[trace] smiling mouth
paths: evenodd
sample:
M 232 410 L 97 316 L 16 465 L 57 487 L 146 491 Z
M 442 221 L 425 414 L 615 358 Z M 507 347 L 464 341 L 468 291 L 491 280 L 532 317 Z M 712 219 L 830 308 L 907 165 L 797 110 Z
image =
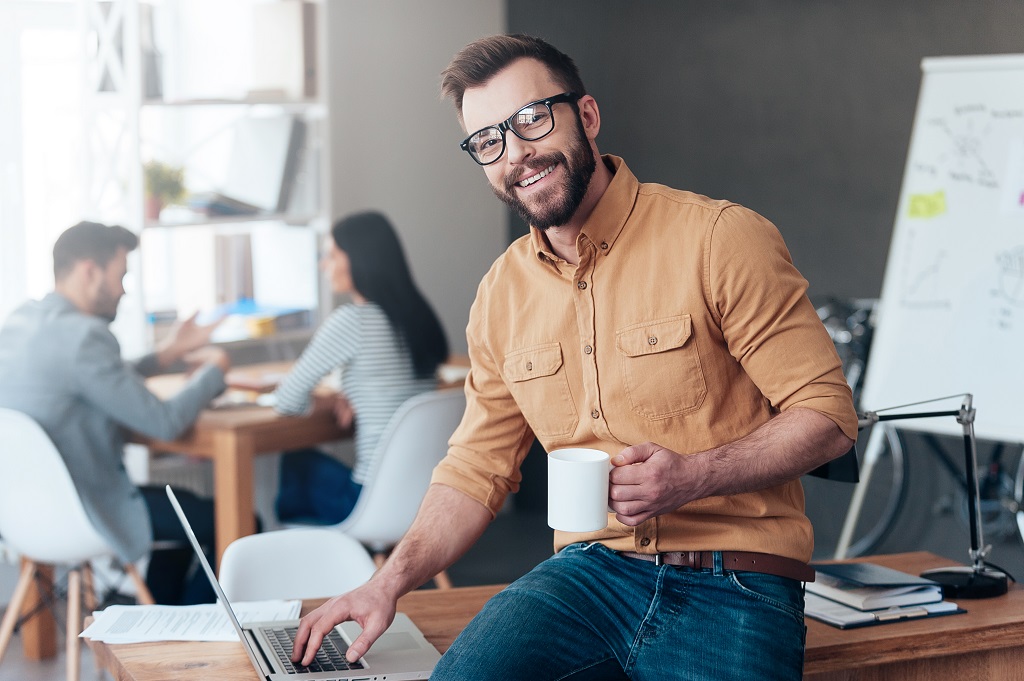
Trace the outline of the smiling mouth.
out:
M 525 188 L 529 186 L 543 178 L 555 169 L 555 164 L 553 164 L 535 174 L 516 183 L 520 188 Z

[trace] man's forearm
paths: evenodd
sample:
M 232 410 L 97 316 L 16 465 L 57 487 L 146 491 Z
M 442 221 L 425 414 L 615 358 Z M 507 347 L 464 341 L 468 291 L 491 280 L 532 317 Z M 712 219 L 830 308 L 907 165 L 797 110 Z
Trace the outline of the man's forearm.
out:
M 790 481 L 847 452 L 853 443 L 831 419 L 813 410 L 802 408 L 794 408 L 778 415 L 747 436 L 737 441 L 695 456 L 689 461 L 699 471 L 695 479 L 702 481 L 698 498 L 738 494 L 760 490 Z
M 460 491 L 446 485 L 431 484 L 414 523 L 374 579 L 382 587 L 396 599 L 423 584 L 456 561 L 476 542 L 492 519 L 489 509 Z

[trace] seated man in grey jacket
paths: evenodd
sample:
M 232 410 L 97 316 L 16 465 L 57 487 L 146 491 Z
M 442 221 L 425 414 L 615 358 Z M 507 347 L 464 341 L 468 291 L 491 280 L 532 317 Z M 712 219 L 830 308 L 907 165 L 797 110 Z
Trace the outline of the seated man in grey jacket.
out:
M 54 245 L 55 290 L 40 300 L 28 301 L 11 313 L 0 330 L 0 406 L 20 411 L 34 418 L 49 435 L 63 457 L 90 519 L 123 561 L 136 562 L 150 550 L 153 540 L 185 539 L 164 494 L 158 489 L 137 488 L 129 479 L 121 459 L 128 431 L 159 439 L 173 439 L 189 427 L 202 408 L 224 390 L 229 360 L 223 349 L 208 346 L 212 327 L 198 326 L 193 319 L 183 322 L 157 351 L 131 364 L 122 360 L 119 343 L 109 329 L 124 291 L 122 281 L 127 269 L 127 254 L 138 246 L 138 237 L 122 227 L 82 222 L 63 232 Z M 202 579 L 185 584 L 193 554 L 185 545 L 180 549 L 153 553 L 146 580 L 158 602 L 171 604 L 213 600 Z M 161 400 L 146 388 L 144 378 L 168 368 L 180 359 L 194 372 L 182 390 L 171 399 Z M 213 547 L 213 502 L 186 493 L 182 496 L 202 542 Z

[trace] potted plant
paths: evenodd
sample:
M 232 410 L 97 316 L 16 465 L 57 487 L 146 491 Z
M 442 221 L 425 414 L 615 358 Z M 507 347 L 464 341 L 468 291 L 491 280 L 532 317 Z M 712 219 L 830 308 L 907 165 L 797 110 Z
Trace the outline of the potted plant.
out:
M 184 183 L 184 168 L 170 165 L 157 160 L 152 160 L 144 163 L 145 199 L 145 217 L 150 220 L 157 220 L 162 209 L 165 205 L 178 202 L 183 198 L 185 192 Z

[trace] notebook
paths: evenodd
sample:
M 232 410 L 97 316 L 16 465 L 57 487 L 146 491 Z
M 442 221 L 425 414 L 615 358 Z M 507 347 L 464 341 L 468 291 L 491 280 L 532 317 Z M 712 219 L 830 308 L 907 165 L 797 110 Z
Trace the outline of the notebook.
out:
M 185 515 L 169 484 L 166 492 L 205 573 L 238 634 L 259 677 L 267 681 L 327 679 L 362 681 L 385 678 L 391 681 L 428 679 L 440 655 L 405 613 L 398 613 L 389 629 L 378 639 L 364 657 L 350 669 L 318 671 L 291 664 L 290 657 L 293 637 L 299 620 L 241 624 L 205 556 Z M 355 622 L 346 622 L 336 627 L 320 649 L 316 665 L 327 668 L 345 666 L 344 653 L 362 630 Z

